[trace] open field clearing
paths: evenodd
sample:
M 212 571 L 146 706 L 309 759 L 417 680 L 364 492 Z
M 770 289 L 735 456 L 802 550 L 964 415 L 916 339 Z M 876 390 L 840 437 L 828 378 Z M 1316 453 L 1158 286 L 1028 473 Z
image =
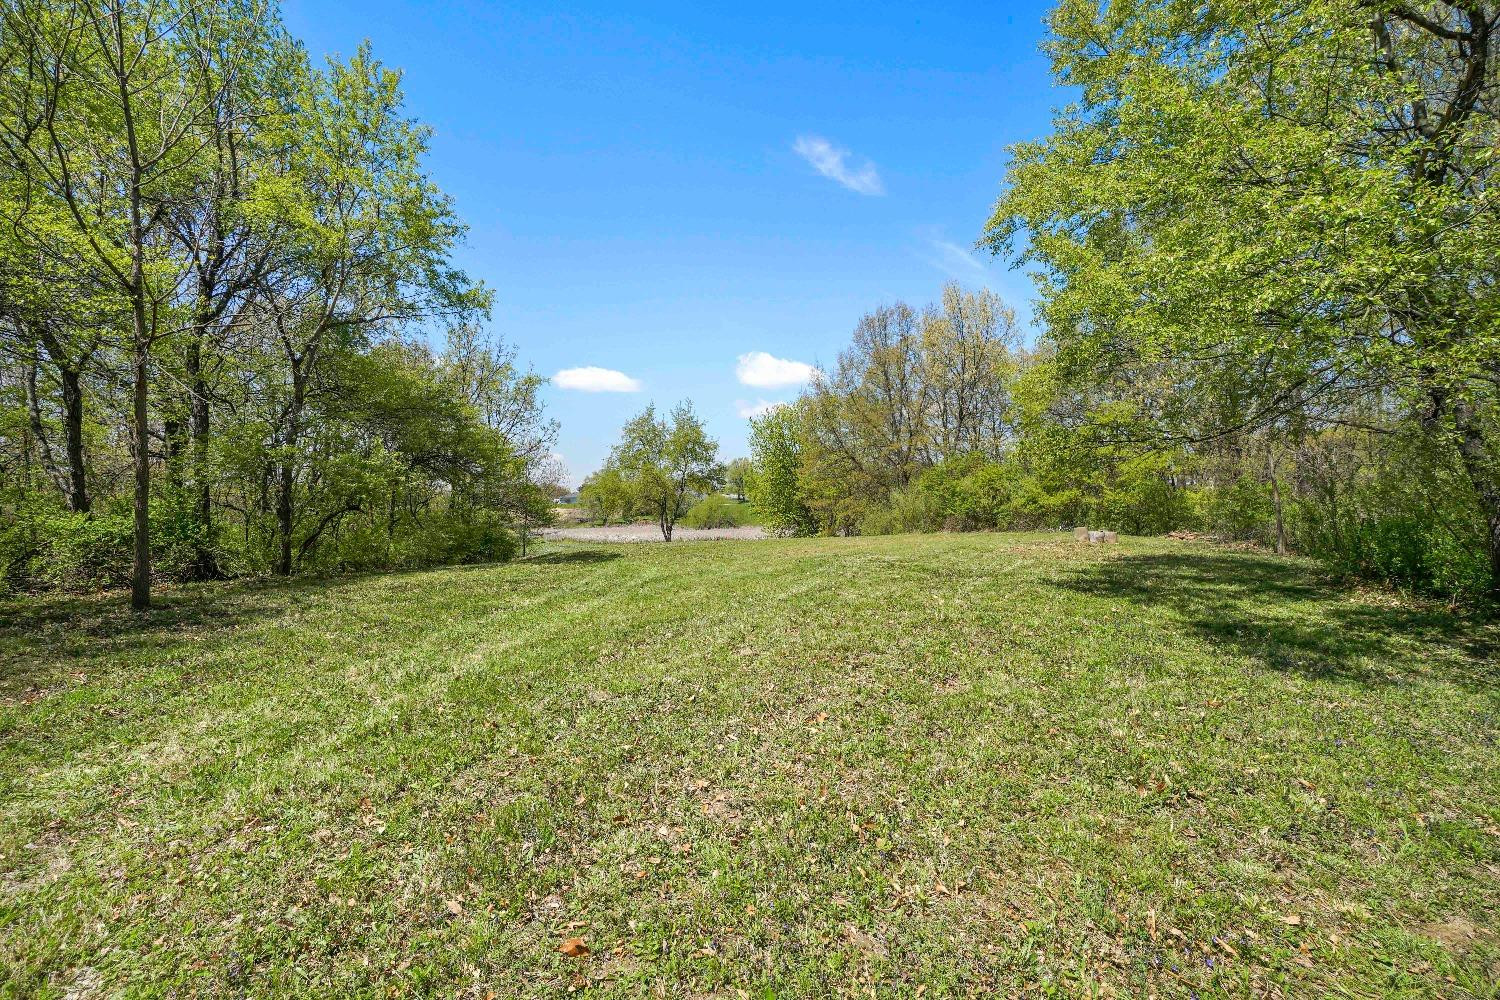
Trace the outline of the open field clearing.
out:
M 969 535 L 677 545 L 563 545 L 510 565 L 279 584 L 176 587 L 147 615 L 130 617 L 119 598 L 50 598 L 0 606 L 0 994 L 16 997 L 162 996 L 709 997 L 917 996 L 1494 997 L 1500 973 L 1500 704 L 1495 627 L 1323 583 L 1312 564 L 1160 540 L 1087 547 L 1054 535 Z
M 661 530 L 655 524 L 625 524 L 623 525 L 599 526 L 591 525 L 553 528 L 543 532 L 544 536 L 560 540 L 592 542 L 663 542 Z M 746 526 L 699 529 L 678 526 L 674 531 L 673 541 L 728 540 L 760 540 L 769 536 L 761 526 Z

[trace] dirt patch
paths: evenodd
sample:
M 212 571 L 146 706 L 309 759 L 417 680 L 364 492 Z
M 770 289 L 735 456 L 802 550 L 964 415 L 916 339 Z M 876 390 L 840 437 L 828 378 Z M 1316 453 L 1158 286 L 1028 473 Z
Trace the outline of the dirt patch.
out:
M 547 529 L 540 533 L 544 538 L 596 542 L 663 542 L 660 529 L 655 524 L 634 524 L 630 525 L 564 527 Z M 763 528 L 755 526 L 711 529 L 694 529 L 679 527 L 674 530 L 673 541 L 737 540 L 758 540 L 770 537 Z
M 1416 928 L 1418 933 L 1437 942 L 1451 952 L 1464 953 L 1470 950 L 1478 940 L 1491 936 L 1488 932 L 1478 927 L 1464 917 L 1456 916 L 1446 920 L 1427 923 Z

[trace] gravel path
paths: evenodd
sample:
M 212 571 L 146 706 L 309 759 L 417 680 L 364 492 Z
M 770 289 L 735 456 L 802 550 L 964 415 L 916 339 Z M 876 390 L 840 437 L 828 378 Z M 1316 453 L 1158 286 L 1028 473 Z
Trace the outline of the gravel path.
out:
M 609 526 L 584 526 L 546 529 L 541 534 L 546 538 L 601 542 L 663 542 L 660 530 L 655 524 L 634 524 Z M 679 527 L 674 530 L 673 541 L 729 540 L 758 540 L 770 537 L 765 530 L 757 526 L 711 529 L 694 529 Z

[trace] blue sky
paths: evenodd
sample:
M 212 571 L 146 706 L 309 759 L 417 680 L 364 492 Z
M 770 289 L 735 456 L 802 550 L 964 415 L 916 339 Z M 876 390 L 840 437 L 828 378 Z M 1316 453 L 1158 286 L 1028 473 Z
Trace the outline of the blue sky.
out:
M 947 279 L 994 289 L 1026 315 L 1032 284 L 1003 263 L 969 252 L 1002 185 L 1008 144 L 1046 134 L 1052 108 L 1064 100 L 1037 50 L 1046 3 L 952 5 L 767 3 L 721 11 L 710 5 L 416 3 L 393 0 L 286 0 L 285 21 L 315 54 L 351 52 L 366 38 L 384 63 L 403 69 L 409 109 L 435 129 L 429 168 L 471 228 L 458 262 L 497 294 L 492 324 L 543 375 L 583 367 L 624 374 L 579 373 L 561 382 L 637 389 L 620 393 L 548 386 L 547 408 L 562 424 L 558 448 L 576 482 L 600 464 L 624 421 L 652 400 L 664 408 L 690 398 L 729 458 L 745 453 L 746 409 L 796 396 L 796 385 L 746 385 L 736 373 L 743 355 L 750 381 L 785 382 L 803 369 L 759 359 L 831 364 L 863 311 L 900 298 L 917 305 L 935 299 Z

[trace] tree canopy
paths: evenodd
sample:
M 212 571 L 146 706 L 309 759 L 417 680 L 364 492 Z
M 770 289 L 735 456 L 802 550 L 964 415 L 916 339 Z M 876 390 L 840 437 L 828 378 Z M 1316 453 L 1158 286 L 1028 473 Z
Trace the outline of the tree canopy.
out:
M 399 76 L 364 46 L 350 59 L 315 65 L 265 0 L 59 2 L 0 5 L 0 359 L 6 417 L 0 447 L 6 521 L 0 556 L 10 583 L 113 581 L 121 575 L 121 536 L 128 537 L 133 605 L 146 607 L 152 580 L 270 569 L 285 575 L 310 564 L 370 565 L 503 556 L 515 532 L 544 513 L 536 498 L 555 431 L 540 413 L 537 377 L 516 370 L 510 350 L 478 333 L 490 294 L 450 263 L 465 228 L 424 167 L 430 130 L 404 112 Z M 426 344 L 446 327 L 450 346 L 437 355 Z

